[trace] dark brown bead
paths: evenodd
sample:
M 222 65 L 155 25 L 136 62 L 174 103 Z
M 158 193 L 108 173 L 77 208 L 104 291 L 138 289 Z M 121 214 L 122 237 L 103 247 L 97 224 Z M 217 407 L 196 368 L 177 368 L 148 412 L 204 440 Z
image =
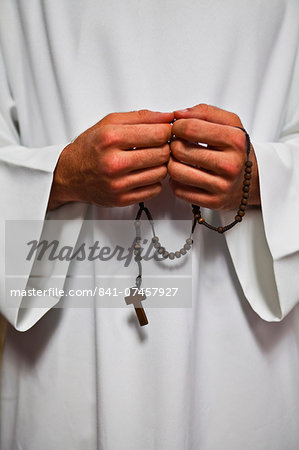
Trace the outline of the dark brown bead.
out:
M 158 242 L 154 244 L 154 248 L 158 250 L 161 246 L 162 245 Z
M 242 198 L 241 203 L 241 205 L 247 206 L 248 202 L 248 200 L 244 198 Z
M 240 215 L 236 215 L 235 218 L 235 219 L 237 222 L 241 222 L 242 221 L 242 217 Z
M 247 180 L 250 180 L 252 177 L 251 173 L 247 173 L 249 174 L 246 174 L 244 178 Z
M 239 207 L 239 210 L 244 211 L 245 211 L 246 207 L 246 206 L 241 204 Z
M 243 199 L 246 199 L 244 200 L 248 199 L 249 195 L 249 193 L 248 192 L 244 192 L 243 195 Z
M 237 214 L 242 217 L 246 214 L 245 213 L 243 210 L 238 210 L 238 213 Z
M 223 227 L 219 226 L 217 229 L 218 233 L 223 233 Z
M 159 241 L 159 238 L 156 236 L 155 235 L 152 239 L 152 242 L 155 243 Z
M 246 161 L 245 164 L 246 167 L 252 167 L 252 162 L 250 161 Z
M 250 186 L 250 181 L 248 180 L 244 180 L 243 185 L 246 186 Z
M 198 223 L 201 224 L 206 220 L 202 217 L 201 217 L 198 219 Z
M 249 191 L 249 186 L 243 186 L 243 192 L 248 193 Z
M 201 217 L 199 213 L 195 213 L 197 214 L 194 214 L 194 218 L 197 219 Z
M 182 257 L 181 256 L 181 255 L 180 251 L 176 251 L 175 253 L 175 257 L 178 258 Z

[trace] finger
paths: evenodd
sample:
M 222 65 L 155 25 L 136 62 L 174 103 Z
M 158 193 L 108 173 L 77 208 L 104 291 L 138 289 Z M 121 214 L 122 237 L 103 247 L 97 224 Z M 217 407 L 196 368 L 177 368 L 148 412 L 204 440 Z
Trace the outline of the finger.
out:
M 214 123 L 225 125 L 242 127 L 242 123 L 240 119 L 237 114 L 222 109 L 211 105 L 204 104 L 200 104 L 193 107 L 182 110 L 175 111 L 174 113 L 175 119 L 190 118 L 195 118 Z
M 175 181 L 171 179 L 170 184 L 172 190 L 177 197 L 191 204 L 199 205 L 205 208 L 213 209 L 222 209 L 218 198 L 214 195 L 210 193 L 200 189 L 189 186 L 184 185 Z
M 118 113 L 113 113 L 106 116 L 101 120 L 101 123 L 120 124 L 146 124 L 169 123 L 174 120 L 174 112 L 159 112 L 147 110 L 139 110 L 137 111 L 126 112 Z
M 124 150 L 131 149 L 135 147 L 139 148 L 146 147 L 158 147 L 167 143 L 171 137 L 171 130 L 172 128 L 170 124 L 139 124 L 135 125 L 108 125 L 98 129 L 98 138 L 102 146 L 106 147 L 119 148 Z
M 175 121 L 172 127 L 172 133 L 177 137 L 193 143 L 203 143 L 221 150 L 231 147 L 238 149 L 245 149 L 246 145 L 245 133 L 240 129 L 229 126 L 217 124 L 198 119 L 182 119 Z
M 170 158 L 168 165 L 168 173 L 172 179 L 184 185 L 191 186 L 202 189 L 212 193 L 216 193 L 224 191 L 227 189 L 227 181 L 216 175 L 205 172 L 197 168 L 192 167 L 181 163 L 177 161 L 172 158 Z
M 118 201 L 116 206 L 122 206 L 120 207 L 131 205 L 138 203 L 142 201 L 146 201 L 160 194 L 162 190 L 162 187 L 161 183 L 157 183 L 153 185 L 137 188 L 125 193 L 119 197 Z
M 125 151 L 117 150 L 118 151 L 113 150 L 106 152 L 104 156 L 101 157 L 101 165 L 103 174 L 109 177 L 118 177 L 121 175 L 127 174 L 134 171 L 160 166 L 168 162 L 170 154 L 170 149 L 168 144 L 163 145 L 165 146 L 142 149 L 129 150 Z
M 107 185 L 107 189 L 109 193 L 119 194 L 127 192 L 140 187 L 153 185 L 157 183 L 162 181 L 167 175 L 167 168 L 165 165 L 158 167 L 136 171 L 126 176 L 114 179 L 110 179 Z
M 172 141 L 170 145 L 172 156 L 177 160 L 184 163 L 193 165 L 197 167 L 214 173 L 222 176 L 233 177 L 241 171 L 244 163 L 238 159 L 230 157 L 223 152 L 207 148 L 201 145 L 196 145 L 177 139 Z

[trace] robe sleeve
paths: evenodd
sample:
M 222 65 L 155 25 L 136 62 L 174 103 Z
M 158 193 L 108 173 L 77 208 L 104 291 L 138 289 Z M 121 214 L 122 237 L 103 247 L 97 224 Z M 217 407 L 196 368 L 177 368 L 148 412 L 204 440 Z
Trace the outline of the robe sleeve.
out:
M 261 197 L 261 208 L 249 208 L 243 222 L 235 227 L 226 234 L 226 240 L 235 269 L 244 293 L 248 301 L 259 316 L 267 321 L 280 321 L 290 312 L 299 301 L 299 58 L 297 54 L 293 77 L 289 91 L 289 97 L 279 138 L 274 143 L 252 142 L 257 158 L 259 174 Z M 226 224 L 229 220 L 229 214 L 222 212 L 222 221 Z
M 6 284 L 7 280 L 6 273 L 5 246 L 5 226 L 8 220 L 39 220 L 34 238 L 38 240 L 50 225 L 50 220 L 45 220 L 48 201 L 55 167 L 60 154 L 66 143 L 39 148 L 30 148 L 22 146 L 19 138 L 16 106 L 10 92 L 2 57 L 0 52 L 0 197 L 0 313 L 18 330 L 25 331 L 35 324 L 50 308 L 58 303 L 59 298 L 48 298 L 47 308 L 41 308 L 32 301 L 29 308 L 22 308 L 23 297 L 14 299 L 14 306 L 12 306 L 7 294 Z M 63 220 L 64 227 L 61 231 L 61 239 L 67 233 L 71 233 L 75 241 L 79 231 L 86 207 L 80 204 L 68 205 L 50 213 L 47 219 L 58 219 L 65 218 L 72 219 L 66 228 Z M 25 289 L 36 282 L 30 276 L 30 268 L 17 282 L 18 288 Z M 63 277 L 55 281 L 62 287 L 69 267 L 65 266 Z

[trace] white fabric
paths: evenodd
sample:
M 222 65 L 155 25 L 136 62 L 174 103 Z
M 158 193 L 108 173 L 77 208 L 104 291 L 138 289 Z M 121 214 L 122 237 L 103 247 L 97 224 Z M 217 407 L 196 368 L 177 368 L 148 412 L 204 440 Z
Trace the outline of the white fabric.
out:
M 112 0 L 74 2 L 70 0 L 32 1 L 2 0 L 0 7 L 1 76 L 0 92 L 1 274 L 1 311 L 13 325 L 8 332 L 2 367 L 0 449 L 76 449 L 173 450 L 192 449 L 296 450 L 299 442 L 299 362 L 298 358 L 299 294 L 298 270 L 299 266 L 298 224 L 299 162 L 298 56 L 299 8 L 297 0 L 225 1 L 203 2 Z M 192 308 L 146 310 L 151 324 L 140 331 L 135 325 L 131 309 L 91 309 L 14 310 L 6 306 L 4 295 L 4 219 L 44 219 L 55 165 L 62 149 L 69 141 L 108 113 L 143 108 L 169 111 L 201 102 L 212 104 L 237 113 L 251 136 L 257 156 L 260 176 L 262 208 L 249 210 L 245 220 L 223 237 L 199 228 L 193 253 L 194 299 Z M 147 203 L 156 218 L 187 218 L 191 207 L 174 198 L 166 182 L 161 196 Z M 73 204 L 51 213 L 47 219 L 70 218 L 71 235 L 78 236 L 87 205 Z M 136 208 L 116 209 L 88 207 L 88 217 L 94 219 L 131 218 Z M 234 213 L 224 213 L 221 220 L 227 222 Z M 53 306 L 60 300 L 53 298 Z

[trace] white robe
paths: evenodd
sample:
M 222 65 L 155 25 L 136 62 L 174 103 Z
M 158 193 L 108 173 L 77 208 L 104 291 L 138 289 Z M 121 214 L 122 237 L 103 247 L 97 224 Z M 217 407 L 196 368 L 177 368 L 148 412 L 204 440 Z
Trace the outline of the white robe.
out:
M 2 364 L 0 450 L 30 449 L 177 450 L 296 450 L 299 444 L 299 308 L 299 236 L 299 110 L 298 106 L 299 78 L 298 38 L 299 34 L 299 5 L 297 0 L 191 1 L 86 0 L 16 1 L 2 0 L 0 6 L 1 79 L 0 90 L 0 208 L 1 212 L 0 275 L 0 311 L 11 323 L 7 335 Z M 146 108 L 165 111 L 191 106 L 203 101 L 237 113 L 250 134 L 258 160 L 262 207 L 248 210 L 245 220 L 222 237 L 203 228 L 197 229 L 193 260 L 194 291 L 192 308 L 147 308 L 150 325 L 140 330 L 135 326 L 131 308 L 105 308 L 22 309 L 8 307 L 5 297 L 5 246 L 4 223 L 6 219 L 44 219 L 55 165 L 62 149 L 76 136 L 110 112 Z M 175 198 L 165 183 L 161 196 L 147 203 L 156 218 L 191 218 L 190 206 Z M 47 219 L 72 218 L 68 225 L 76 237 L 86 212 L 86 205 L 70 204 L 48 214 Z M 93 219 L 132 218 L 137 208 L 114 209 L 89 207 L 87 213 Z M 232 213 L 225 213 L 221 219 L 227 224 Z M 33 283 L 28 272 L 23 285 Z M 51 298 L 54 307 L 60 298 Z

